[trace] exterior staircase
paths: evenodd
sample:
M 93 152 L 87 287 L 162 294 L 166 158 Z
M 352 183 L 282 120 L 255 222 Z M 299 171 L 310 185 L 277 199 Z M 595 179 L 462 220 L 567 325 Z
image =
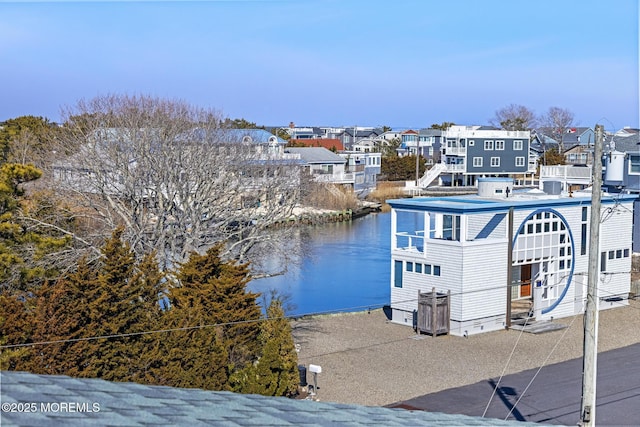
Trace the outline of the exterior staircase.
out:
M 421 188 L 425 188 L 429 186 L 434 180 L 438 178 L 440 174 L 446 170 L 446 165 L 442 163 L 435 163 L 419 180 L 417 185 Z

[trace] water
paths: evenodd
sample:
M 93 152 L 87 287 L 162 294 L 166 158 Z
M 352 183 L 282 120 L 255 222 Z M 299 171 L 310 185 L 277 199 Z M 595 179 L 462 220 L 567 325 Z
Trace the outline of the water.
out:
M 359 218 L 350 222 L 329 224 L 310 228 L 303 235 L 303 256 L 299 265 L 291 266 L 285 275 L 251 281 L 248 290 L 269 294 L 271 289 L 276 289 L 278 293 L 289 298 L 288 314 L 299 315 L 315 313 L 345 311 L 361 311 L 389 304 L 390 296 L 390 213 L 378 213 Z

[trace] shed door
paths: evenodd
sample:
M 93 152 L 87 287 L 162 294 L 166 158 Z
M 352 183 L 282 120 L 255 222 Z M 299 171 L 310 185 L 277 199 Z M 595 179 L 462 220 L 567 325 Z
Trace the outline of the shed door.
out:
M 531 264 L 526 264 L 521 266 L 521 275 L 520 296 L 521 298 L 526 297 L 531 297 Z

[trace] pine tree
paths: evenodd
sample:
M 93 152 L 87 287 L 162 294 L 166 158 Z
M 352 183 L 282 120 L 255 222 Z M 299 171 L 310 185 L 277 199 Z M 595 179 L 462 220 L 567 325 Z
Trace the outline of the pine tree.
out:
M 2 308 L 0 312 L 0 344 L 4 345 L 27 344 L 33 341 L 34 318 L 33 307 L 35 303 L 33 298 L 28 295 L 12 296 L 0 295 L 0 306 Z M 15 370 L 28 364 L 32 355 L 31 347 L 17 347 L 0 351 L 0 370 Z
M 249 276 L 248 265 L 224 261 L 220 258 L 221 246 L 214 246 L 203 255 L 192 253 L 187 262 L 181 265 L 177 275 L 178 284 L 167 291 L 171 307 L 165 315 L 165 328 L 186 328 L 163 336 L 164 359 L 162 365 L 154 371 L 154 377 L 162 384 L 177 386 L 198 387 L 208 389 L 229 389 L 228 375 L 237 369 L 243 368 L 257 359 L 259 348 L 258 336 L 259 328 L 258 323 L 250 321 L 260 319 L 260 310 L 256 300 L 257 294 L 245 291 Z
M 291 325 L 284 312 L 281 298 L 273 297 L 267 311 L 267 317 L 261 324 L 260 340 L 262 347 L 260 360 L 232 377 L 233 386 L 235 391 L 272 396 L 288 396 L 293 395 L 297 387 L 297 367 L 298 361 L 293 340 Z
M 93 298 L 96 280 L 96 273 L 95 268 L 88 264 L 85 260 L 81 260 L 76 271 L 65 278 L 52 283 L 46 283 L 37 291 L 37 302 L 35 312 L 33 342 L 50 342 L 50 344 L 33 346 L 33 356 L 25 370 L 32 372 L 46 374 L 61 374 L 73 376 L 92 376 L 87 371 L 89 361 L 92 356 L 91 351 L 91 343 L 83 339 L 93 336 L 93 331 L 90 315 L 90 303 Z

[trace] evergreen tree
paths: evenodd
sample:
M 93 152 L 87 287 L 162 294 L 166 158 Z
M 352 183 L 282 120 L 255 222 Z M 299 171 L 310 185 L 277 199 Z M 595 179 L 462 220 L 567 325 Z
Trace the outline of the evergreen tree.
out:
M 177 284 L 168 290 L 170 308 L 164 317 L 164 328 L 185 328 L 162 336 L 162 363 L 154 370 L 153 377 L 161 384 L 176 386 L 198 387 L 208 389 L 229 389 L 228 377 L 231 372 L 242 368 L 256 360 L 259 352 L 259 325 L 253 321 L 260 319 L 260 310 L 256 300 L 257 294 L 245 291 L 249 278 L 248 265 L 222 261 L 220 257 L 222 246 L 211 247 L 203 256 L 193 252 L 187 262 L 181 265 L 177 274 Z
M 34 325 L 34 315 L 33 311 L 34 299 L 29 297 L 29 295 L 12 296 L 0 295 L 0 306 L 2 309 L 0 312 L 0 344 L 4 345 L 27 344 L 32 342 Z M 32 355 L 31 348 L 27 347 L 18 347 L 0 351 L 0 370 L 14 370 L 28 363 L 29 359 Z
M 231 378 L 235 391 L 272 396 L 289 396 L 295 393 L 298 381 L 297 372 L 298 359 L 293 340 L 291 324 L 285 316 L 281 298 L 273 298 L 267 310 L 267 317 L 261 324 L 260 342 L 262 346 L 260 359 L 254 364 L 239 372 Z
M 142 268 L 138 270 L 130 247 L 121 240 L 122 228 L 114 232 L 103 248 L 103 261 L 96 266 L 91 266 L 83 260 L 79 263 L 77 271 L 51 285 L 47 284 L 40 289 L 35 318 L 34 342 L 64 341 L 34 347 L 32 360 L 26 367 L 32 372 L 88 377 L 99 377 L 109 380 L 130 381 L 137 380 L 144 381 L 149 342 L 151 338 L 137 333 L 151 330 L 156 326 L 159 311 L 158 300 L 158 286 L 162 279 L 157 267 L 153 268 L 153 256 L 149 255 L 141 263 Z M 95 337 L 113 336 L 114 337 L 95 339 Z M 128 337 L 120 335 L 135 334 Z
M 24 192 L 20 184 L 38 179 L 43 173 L 32 165 L 26 165 L 11 163 L 4 163 L 0 169 L 0 293 L 10 294 L 17 291 L 33 290 L 44 280 L 48 278 L 56 278 L 59 274 L 59 266 L 55 266 L 53 254 L 69 246 L 71 241 L 69 237 L 51 230 L 44 231 L 35 229 L 23 221 L 24 213 L 30 210 L 35 211 L 41 206 L 38 199 L 29 200 L 24 198 Z
M 137 272 L 135 258 L 130 246 L 122 240 L 123 228 L 116 229 L 103 248 L 103 261 L 96 279 L 96 288 L 93 293 L 94 297 L 90 304 L 90 318 L 92 333 L 97 336 L 102 336 L 134 334 L 150 330 L 155 326 L 153 318 L 159 308 L 157 304 L 157 287 L 161 278 L 159 272 L 150 268 L 151 260 L 145 259 L 145 272 Z M 140 335 L 92 341 L 91 359 L 88 365 L 92 376 L 113 380 L 128 381 L 139 376 L 138 367 L 140 355 L 144 353 L 145 339 Z
M 46 374 L 60 374 L 83 377 L 92 377 L 94 372 L 87 372 L 92 356 L 92 343 L 83 339 L 94 336 L 94 332 L 90 314 L 91 310 L 91 303 L 94 298 L 97 274 L 94 267 L 88 264 L 85 260 L 81 260 L 76 271 L 71 274 L 66 278 L 51 283 L 47 282 L 37 291 L 37 303 L 35 312 L 33 342 L 49 342 L 49 344 L 35 345 L 32 349 L 33 356 L 24 368 L 30 372 Z
M 402 181 L 416 179 L 416 157 L 412 155 L 408 156 L 400 157 L 382 157 L 381 171 L 388 181 Z M 419 173 L 421 177 L 426 170 L 426 164 L 424 159 L 421 155 L 419 162 Z

